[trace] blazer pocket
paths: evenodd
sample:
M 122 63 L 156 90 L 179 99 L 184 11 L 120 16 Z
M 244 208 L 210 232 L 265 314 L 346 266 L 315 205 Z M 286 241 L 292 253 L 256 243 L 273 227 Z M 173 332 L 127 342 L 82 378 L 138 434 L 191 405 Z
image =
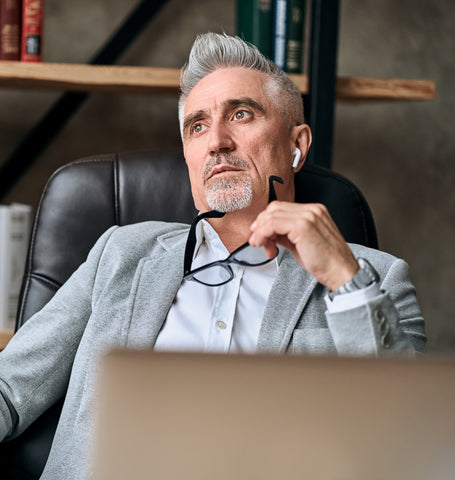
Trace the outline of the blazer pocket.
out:
M 336 353 L 335 345 L 329 329 L 327 328 L 304 328 L 302 329 L 295 329 L 291 338 L 290 349 L 291 353 L 296 354 L 319 354 Z

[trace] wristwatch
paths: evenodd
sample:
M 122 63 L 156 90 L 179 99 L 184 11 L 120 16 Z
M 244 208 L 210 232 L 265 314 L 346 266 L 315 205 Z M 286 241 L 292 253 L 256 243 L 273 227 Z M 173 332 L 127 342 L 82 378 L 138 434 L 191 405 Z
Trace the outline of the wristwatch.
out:
M 368 261 L 362 258 L 357 258 L 360 268 L 353 278 L 349 281 L 334 291 L 329 292 L 329 298 L 332 300 L 337 295 L 349 293 L 365 288 L 373 283 L 379 282 L 379 275 L 375 269 L 371 265 Z

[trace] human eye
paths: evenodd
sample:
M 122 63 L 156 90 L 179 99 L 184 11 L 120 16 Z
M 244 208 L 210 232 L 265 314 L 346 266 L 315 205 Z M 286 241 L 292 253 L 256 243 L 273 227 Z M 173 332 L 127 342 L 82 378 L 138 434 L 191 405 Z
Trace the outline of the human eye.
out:
M 243 120 L 247 119 L 251 117 L 251 113 L 249 111 L 245 110 L 239 110 L 234 113 L 234 120 Z
M 204 124 L 200 123 L 194 123 L 196 124 L 192 125 L 190 130 L 191 132 L 191 134 L 196 134 L 196 135 L 203 132 L 206 128 L 206 127 Z

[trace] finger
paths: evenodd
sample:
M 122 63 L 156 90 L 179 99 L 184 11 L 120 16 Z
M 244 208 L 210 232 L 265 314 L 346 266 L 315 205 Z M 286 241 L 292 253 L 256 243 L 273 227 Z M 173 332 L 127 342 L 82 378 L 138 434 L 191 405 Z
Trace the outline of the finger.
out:
M 263 247 L 268 258 L 274 258 L 278 255 L 278 250 L 277 245 L 275 241 L 268 239 L 270 240 L 266 241 Z
M 274 219 L 290 220 L 293 221 L 301 218 L 315 224 L 319 223 L 327 226 L 328 227 L 333 227 L 334 223 L 326 207 L 321 204 L 299 204 L 287 202 L 272 202 L 264 211 L 259 214 L 255 222 L 251 226 L 252 231 L 259 225 Z
M 306 234 L 310 234 L 314 235 L 315 231 L 328 229 L 322 222 L 317 222 L 312 212 L 299 211 L 296 216 L 296 212 L 291 212 L 284 210 L 275 209 L 262 212 L 252 226 L 252 236 L 251 240 L 254 244 L 262 247 L 267 240 L 278 236 L 287 237 L 293 243 L 300 241 L 300 238 Z

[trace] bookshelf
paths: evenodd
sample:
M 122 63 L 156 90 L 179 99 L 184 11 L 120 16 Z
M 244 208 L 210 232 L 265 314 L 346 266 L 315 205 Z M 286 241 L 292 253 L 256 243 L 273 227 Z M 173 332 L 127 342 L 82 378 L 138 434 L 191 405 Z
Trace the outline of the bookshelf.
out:
M 2 61 L 0 65 L 0 88 L 11 88 L 46 89 L 68 91 L 162 94 L 177 94 L 179 86 L 179 69 L 146 67 L 90 65 L 85 64 L 33 63 Z M 336 97 L 338 101 L 354 102 L 358 101 L 395 100 L 433 100 L 435 96 L 435 83 L 430 80 L 354 77 L 336 77 Z M 303 94 L 307 94 L 309 85 L 308 77 L 304 75 L 290 74 L 291 78 L 297 85 Z

